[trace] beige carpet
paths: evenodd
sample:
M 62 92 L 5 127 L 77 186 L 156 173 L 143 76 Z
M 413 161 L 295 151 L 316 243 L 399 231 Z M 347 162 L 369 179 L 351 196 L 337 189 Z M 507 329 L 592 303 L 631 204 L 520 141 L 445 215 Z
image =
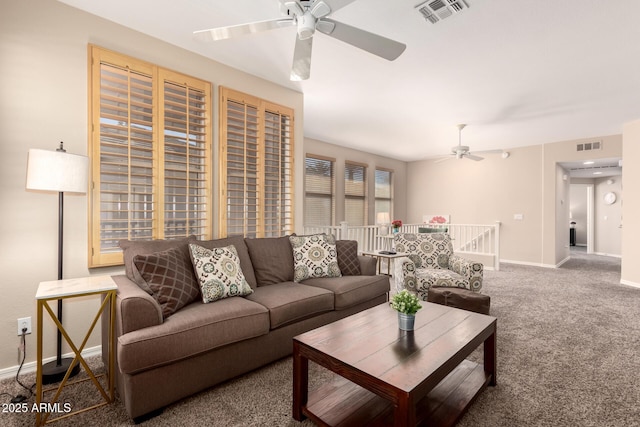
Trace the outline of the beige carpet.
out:
M 498 386 L 484 391 L 459 423 L 459 427 L 530 426 L 640 426 L 640 289 L 620 285 L 620 263 L 618 259 L 573 252 L 571 260 L 558 270 L 505 264 L 499 272 L 485 272 L 484 292 L 492 297 L 492 315 L 498 317 Z M 311 422 L 297 423 L 291 419 L 291 359 L 287 358 L 235 380 L 196 395 L 168 407 L 159 415 L 139 425 L 148 426 L 204 425 L 211 426 L 310 426 Z M 131 424 L 120 401 L 112 405 L 82 414 L 53 425 L 66 426 L 122 426 Z M 34 414 L 2 414 L 0 420 L 1 426 L 33 426 Z M 312 388 L 331 378 L 331 374 L 312 364 L 310 379 Z M 80 386 L 64 397 L 76 406 L 91 394 Z M 12 394 L 22 392 L 13 380 L 2 381 L 0 391 Z M 34 375 L 21 376 L 23 383 L 32 384 Z M 8 402 L 8 397 L 3 395 L 1 402 Z

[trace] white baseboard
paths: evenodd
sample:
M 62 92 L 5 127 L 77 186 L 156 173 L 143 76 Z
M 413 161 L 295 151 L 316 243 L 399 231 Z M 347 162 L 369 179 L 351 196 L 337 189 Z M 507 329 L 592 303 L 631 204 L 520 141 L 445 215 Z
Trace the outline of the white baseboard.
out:
M 622 258 L 622 256 L 617 254 L 613 254 L 597 252 L 593 252 L 594 255 L 604 256 L 616 258 Z
M 640 288 L 640 283 L 637 283 L 626 280 L 622 280 L 622 278 L 620 282 L 623 285 L 639 288 Z
M 1 369 L 0 372 L 0 380 L 11 378 L 15 378 L 16 375 L 20 366 L 16 365 L 17 366 Z M 84 350 L 81 354 L 84 358 L 101 355 L 102 352 L 101 345 Z M 20 372 L 21 374 L 35 372 L 37 367 L 36 361 L 24 363 Z M 55 356 L 43 360 L 43 364 L 56 360 Z M 73 357 L 73 353 L 68 353 L 61 356 L 65 357 Z
M 538 267 L 547 268 L 558 268 L 554 265 L 544 264 L 540 263 L 536 263 L 523 261 L 511 260 L 506 260 L 502 259 L 501 258 L 500 263 L 514 264 L 521 265 Z

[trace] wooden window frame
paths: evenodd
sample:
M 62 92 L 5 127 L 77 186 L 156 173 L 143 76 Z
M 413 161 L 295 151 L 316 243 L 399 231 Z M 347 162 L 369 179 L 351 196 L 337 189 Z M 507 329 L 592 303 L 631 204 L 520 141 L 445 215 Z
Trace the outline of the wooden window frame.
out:
M 200 219 L 204 225 L 201 238 L 212 238 L 212 170 L 213 166 L 212 151 L 212 87 L 211 83 L 90 44 L 88 48 L 89 68 L 88 89 L 89 97 L 89 147 L 88 151 L 91 155 L 91 185 L 88 210 L 89 268 L 124 264 L 122 251 L 113 249 L 103 253 L 101 245 L 101 109 L 101 69 L 103 64 L 121 69 L 126 72 L 143 74 L 151 78 L 152 100 L 152 168 L 152 224 L 151 239 L 161 239 L 165 237 L 165 193 L 165 92 L 164 88 L 166 82 L 203 92 L 205 110 L 200 127 L 205 129 L 202 142 L 204 159 L 204 184 L 202 196 L 208 201 L 200 212 L 206 217 Z M 129 237 L 133 229 L 129 218 L 126 233 Z M 133 202 L 129 201 L 127 209 L 121 210 L 128 213 Z M 187 176 L 189 173 L 189 166 L 185 166 Z M 186 234 L 190 234 L 187 227 L 185 225 Z M 189 194 L 188 186 L 185 194 Z M 127 126 L 132 127 L 130 121 Z M 129 168 L 131 163 L 126 163 Z
M 294 203 L 295 195 L 294 179 L 295 163 L 295 145 L 294 134 L 295 126 L 294 109 L 276 104 L 254 96 L 221 86 L 219 90 L 219 153 L 220 157 L 219 180 L 220 185 L 219 198 L 220 211 L 218 228 L 220 237 L 230 237 L 228 223 L 228 189 L 229 184 L 228 163 L 229 147 L 228 143 L 229 133 L 227 124 L 228 116 L 228 101 L 250 107 L 256 111 L 256 140 L 257 147 L 256 196 L 257 200 L 255 225 L 249 224 L 245 218 L 242 234 L 234 233 L 230 235 L 242 235 L 246 237 L 275 237 L 293 233 L 295 229 L 294 219 L 295 215 Z M 285 212 L 285 217 L 279 225 L 282 229 L 277 232 L 267 229 L 265 213 L 266 159 L 265 150 L 267 145 L 265 140 L 266 130 L 266 115 L 272 113 L 288 118 L 288 135 L 286 143 L 288 147 L 288 165 L 281 166 L 280 171 L 289 180 L 284 184 L 287 188 L 289 197 L 284 193 L 281 197 L 282 208 Z M 245 164 L 245 180 L 246 178 L 246 162 Z

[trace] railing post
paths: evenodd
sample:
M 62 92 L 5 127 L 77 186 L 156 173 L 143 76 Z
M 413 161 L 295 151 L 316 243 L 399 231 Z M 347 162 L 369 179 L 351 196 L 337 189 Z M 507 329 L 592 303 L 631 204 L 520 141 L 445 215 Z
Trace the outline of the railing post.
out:
M 341 223 L 340 221 L 340 235 L 339 239 L 342 240 L 346 240 L 349 238 L 348 233 L 348 224 L 346 221 L 342 221 Z
M 496 221 L 494 237 L 495 241 L 495 246 L 494 244 L 495 249 L 494 268 L 495 272 L 500 270 L 500 229 L 501 223 L 500 221 Z

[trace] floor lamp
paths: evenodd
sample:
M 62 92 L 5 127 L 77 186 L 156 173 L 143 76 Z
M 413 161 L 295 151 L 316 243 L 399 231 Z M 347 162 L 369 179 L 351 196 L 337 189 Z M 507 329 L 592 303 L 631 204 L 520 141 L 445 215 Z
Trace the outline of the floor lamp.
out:
M 30 149 L 28 157 L 26 189 L 31 190 L 58 192 L 59 201 L 58 244 L 58 280 L 63 279 L 63 205 L 65 192 L 86 194 L 88 177 L 88 157 L 65 152 L 62 141 L 59 148 L 55 151 L 35 149 Z M 70 358 L 62 358 L 62 340 L 61 331 L 57 330 L 57 355 L 56 360 L 43 365 L 43 384 L 49 384 L 57 382 L 63 379 L 72 361 Z M 58 299 L 57 317 L 62 325 L 62 300 Z M 76 364 L 71 374 L 72 377 L 79 372 L 79 364 Z

